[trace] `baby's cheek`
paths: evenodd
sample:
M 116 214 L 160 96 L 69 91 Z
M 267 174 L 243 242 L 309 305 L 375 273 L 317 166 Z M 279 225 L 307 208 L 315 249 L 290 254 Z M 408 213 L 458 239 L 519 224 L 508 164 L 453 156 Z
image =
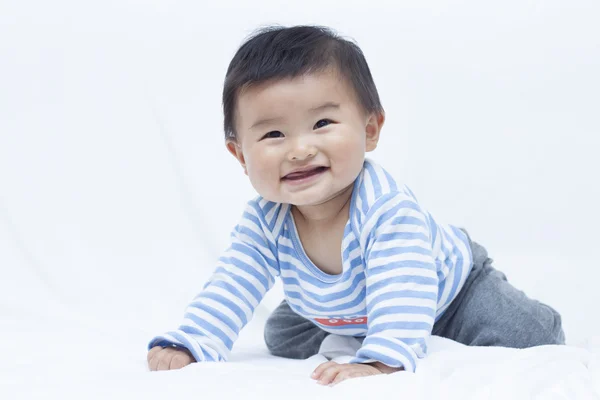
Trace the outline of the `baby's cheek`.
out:
M 365 155 L 365 143 L 355 138 L 350 139 L 349 137 L 332 143 L 331 149 L 333 149 L 330 155 L 330 158 L 334 164 L 337 164 L 350 174 L 358 173 L 362 168 Z
M 330 141 L 328 148 L 332 149 L 339 154 L 358 153 L 364 153 L 365 149 L 366 137 L 365 133 L 359 134 L 349 130 L 343 130 L 329 137 Z
M 278 172 L 275 168 L 269 168 L 268 166 L 259 164 L 257 165 L 249 165 L 248 174 L 252 185 L 259 195 L 270 201 L 280 201 L 277 195 L 280 183 L 280 178 Z

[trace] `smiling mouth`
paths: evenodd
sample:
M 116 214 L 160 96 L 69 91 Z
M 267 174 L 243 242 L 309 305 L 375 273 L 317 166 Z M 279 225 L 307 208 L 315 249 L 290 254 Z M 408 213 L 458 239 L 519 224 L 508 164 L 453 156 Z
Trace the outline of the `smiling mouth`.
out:
M 317 167 L 309 170 L 291 173 L 283 177 L 282 180 L 288 180 L 292 181 L 304 179 L 321 173 L 328 169 L 328 167 L 324 167 L 320 166 L 322 167 Z

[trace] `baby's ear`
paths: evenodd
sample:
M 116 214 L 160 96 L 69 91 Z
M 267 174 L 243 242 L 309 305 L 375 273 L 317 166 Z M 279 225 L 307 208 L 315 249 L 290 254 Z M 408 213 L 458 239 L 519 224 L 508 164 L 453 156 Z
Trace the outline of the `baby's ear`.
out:
M 366 133 L 366 152 L 374 151 L 377 146 L 380 136 L 380 132 L 385 121 L 385 114 L 382 112 L 377 112 L 369 115 L 366 125 L 365 129 Z
M 244 170 L 244 172 L 247 176 L 247 170 L 244 156 L 241 147 L 235 140 L 229 139 L 226 142 L 226 146 L 228 151 L 236 158 Z

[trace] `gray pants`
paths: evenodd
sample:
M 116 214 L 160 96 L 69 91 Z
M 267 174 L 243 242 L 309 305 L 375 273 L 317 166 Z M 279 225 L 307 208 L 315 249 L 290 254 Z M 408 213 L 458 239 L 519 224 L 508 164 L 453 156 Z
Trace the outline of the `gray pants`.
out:
M 486 249 L 469 238 L 474 260 L 473 268 L 461 291 L 442 316 L 433 326 L 433 335 L 444 337 L 470 346 L 498 346 L 516 348 L 526 348 L 540 345 L 565 343 L 565 338 L 562 328 L 560 315 L 552 308 L 527 296 L 508 282 L 505 275 L 492 267 L 493 259 L 489 258 Z M 265 339 L 268 349 L 273 355 L 296 359 L 305 359 L 318 353 L 322 342 L 329 333 L 324 331 L 310 321 L 293 312 L 284 300 L 268 319 L 265 328 Z

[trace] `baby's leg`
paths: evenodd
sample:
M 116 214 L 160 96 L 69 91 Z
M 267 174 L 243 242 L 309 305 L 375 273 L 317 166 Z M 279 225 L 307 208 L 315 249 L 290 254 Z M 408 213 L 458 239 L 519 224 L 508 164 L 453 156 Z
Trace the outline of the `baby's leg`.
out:
M 284 300 L 274 311 L 268 319 L 264 330 L 265 341 L 269 350 L 272 354 L 277 356 L 295 359 L 306 359 L 318 353 L 322 342 L 329 333 L 322 330 L 318 327 L 308 320 L 295 313 Z
M 507 280 L 505 275 L 492 267 L 493 260 L 489 258 L 486 249 L 473 241 L 471 246 L 475 260 L 473 270 L 461 292 L 445 313 L 434 326 L 433 334 L 451 339 L 464 344 L 476 346 L 498 346 L 516 348 L 523 348 L 551 344 L 565 344 L 565 339 L 559 313 L 549 306 L 528 297 L 521 291 L 512 286 Z

